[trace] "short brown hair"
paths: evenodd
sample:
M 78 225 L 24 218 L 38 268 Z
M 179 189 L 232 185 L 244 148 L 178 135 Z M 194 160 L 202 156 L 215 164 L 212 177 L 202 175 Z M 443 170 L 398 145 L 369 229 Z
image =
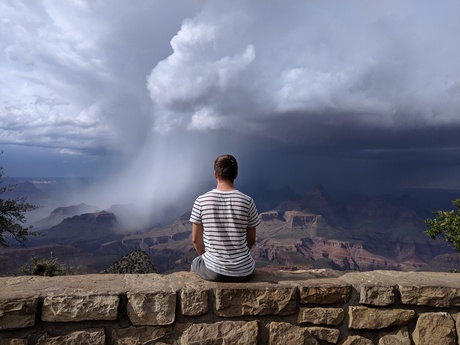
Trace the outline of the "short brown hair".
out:
M 238 165 L 236 160 L 234 156 L 228 154 L 224 154 L 216 158 L 214 164 L 214 170 L 218 179 L 221 180 L 228 180 L 233 182 L 237 176 L 238 170 Z

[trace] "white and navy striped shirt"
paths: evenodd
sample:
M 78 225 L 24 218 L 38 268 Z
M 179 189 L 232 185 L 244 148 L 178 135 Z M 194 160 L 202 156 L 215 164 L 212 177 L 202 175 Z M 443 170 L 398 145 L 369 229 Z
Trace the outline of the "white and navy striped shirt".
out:
M 202 256 L 206 267 L 214 272 L 225 275 L 240 277 L 249 275 L 254 271 L 255 263 L 247 246 L 246 227 L 256 227 L 260 222 L 259 216 L 254 202 L 252 198 L 237 190 L 227 191 L 221 191 L 214 189 L 198 197 L 193 206 L 189 222 L 203 224 L 203 236 L 205 252 Z

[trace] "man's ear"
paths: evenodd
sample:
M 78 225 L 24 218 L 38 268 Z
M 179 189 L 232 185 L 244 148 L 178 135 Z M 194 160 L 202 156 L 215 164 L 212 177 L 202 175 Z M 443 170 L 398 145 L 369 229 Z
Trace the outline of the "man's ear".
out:
M 217 175 L 214 169 L 214 175 L 215 179 L 218 179 Z
M 238 172 L 236 172 L 234 179 L 236 179 L 238 175 Z

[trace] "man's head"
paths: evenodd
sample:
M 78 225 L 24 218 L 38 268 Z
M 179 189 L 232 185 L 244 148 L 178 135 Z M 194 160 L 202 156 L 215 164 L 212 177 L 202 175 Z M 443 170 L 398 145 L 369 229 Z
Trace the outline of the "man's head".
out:
M 217 157 L 214 163 L 214 168 L 215 174 L 217 179 L 221 180 L 225 180 L 233 182 L 237 176 L 238 172 L 238 165 L 236 159 L 232 155 L 226 154 Z

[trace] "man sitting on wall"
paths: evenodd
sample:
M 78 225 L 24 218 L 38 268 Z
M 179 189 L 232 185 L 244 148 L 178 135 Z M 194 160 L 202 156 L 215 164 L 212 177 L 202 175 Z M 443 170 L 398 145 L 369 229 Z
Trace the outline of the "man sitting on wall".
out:
M 238 167 L 236 159 L 230 155 L 221 155 L 214 161 L 214 176 L 218 182 L 216 188 L 198 197 L 193 206 L 190 221 L 192 225 L 192 242 L 199 256 L 192 261 L 192 270 L 205 280 L 225 282 L 236 282 L 249 280 L 254 270 L 255 264 L 250 252 L 256 238 L 256 228 L 261 222 L 253 199 L 247 195 L 235 189 L 234 182 L 238 173 Z

